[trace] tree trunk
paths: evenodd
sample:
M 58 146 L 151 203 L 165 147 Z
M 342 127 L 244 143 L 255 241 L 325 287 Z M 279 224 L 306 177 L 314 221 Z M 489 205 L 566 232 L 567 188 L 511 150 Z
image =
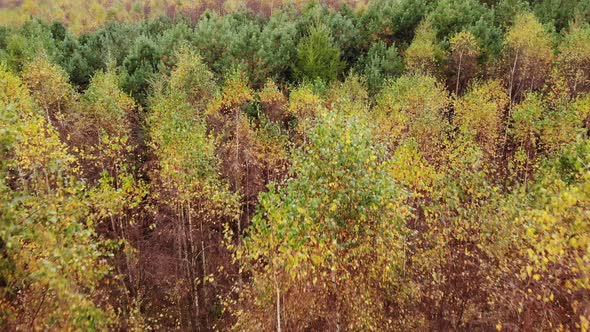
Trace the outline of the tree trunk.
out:
M 280 302 L 280 291 L 277 280 L 276 281 L 276 276 L 275 274 L 275 278 L 276 298 L 276 310 L 277 328 L 277 332 L 281 332 L 282 331 L 281 327 Z
M 463 52 L 460 52 L 459 59 L 459 63 L 457 75 L 456 84 L 455 95 L 458 96 L 459 86 L 461 70 L 462 62 Z
M 509 88 L 510 108 L 512 107 L 513 99 L 513 89 L 514 77 L 517 64 L 519 55 L 519 50 L 516 51 L 516 52 L 514 61 L 510 76 Z

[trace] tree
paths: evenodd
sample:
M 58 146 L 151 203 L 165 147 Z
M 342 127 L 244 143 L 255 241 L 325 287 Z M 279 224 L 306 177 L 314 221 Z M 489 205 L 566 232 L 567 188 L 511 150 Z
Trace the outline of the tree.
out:
M 507 81 L 511 103 L 518 99 L 527 92 L 539 89 L 543 86 L 546 77 L 549 73 L 553 55 L 551 41 L 546 31 L 533 14 L 529 13 L 520 13 L 515 18 L 513 24 L 507 32 L 505 36 L 504 47 L 504 56 L 507 73 Z
M 523 329 L 535 329 L 547 326 L 562 326 L 566 329 L 583 328 L 588 327 L 588 316 L 587 305 L 579 300 L 587 293 L 589 273 L 587 247 L 588 249 L 587 215 L 583 211 L 587 209 L 588 193 L 584 188 L 587 184 L 588 178 L 587 160 L 590 152 L 587 139 L 583 139 L 564 148 L 559 152 L 542 163 L 531 182 L 524 184 L 503 200 L 503 206 L 497 215 L 498 223 L 504 230 L 505 234 L 513 240 L 496 253 L 510 253 L 502 259 L 500 268 L 504 275 L 503 283 L 512 285 L 498 290 L 495 298 L 511 300 L 496 302 L 507 312 L 517 312 L 518 315 L 506 315 L 504 323 L 511 323 Z
M 123 62 L 123 67 L 125 68 L 126 74 L 124 85 L 125 91 L 141 104 L 145 104 L 147 100 L 148 91 L 151 81 L 155 79 L 161 59 L 161 51 L 156 43 L 147 37 L 142 36 L 137 39 Z
M 291 76 L 290 69 L 296 55 L 297 37 L 297 28 L 293 13 L 286 11 L 279 11 L 274 13 L 263 27 L 258 41 L 259 47 L 257 51 L 257 58 L 261 60 L 254 68 L 256 73 L 254 76 L 256 81 L 260 81 L 268 77 L 271 77 L 279 82 L 288 80 Z
M 44 111 L 47 121 L 53 125 L 57 125 L 61 122 L 65 121 L 64 115 L 69 106 L 70 108 L 77 97 L 69 82 L 68 76 L 62 68 L 54 64 L 46 57 L 41 55 L 24 67 L 22 75 L 25 83 L 30 90 L 34 99 Z
M 206 114 L 209 127 L 213 131 L 217 141 L 216 150 L 217 155 L 221 161 L 221 175 L 229 182 L 231 190 L 240 195 L 240 212 L 234 225 L 232 239 L 235 245 L 240 246 L 243 230 L 249 225 L 257 204 L 259 193 L 265 190 L 267 182 L 274 170 L 265 168 L 274 166 L 282 163 L 280 155 L 285 153 L 281 144 L 281 135 L 274 135 L 271 130 L 262 123 L 254 122 L 245 112 L 246 106 L 253 101 L 254 92 L 247 84 L 247 79 L 242 72 L 237 71 L 228 77 L 220 93 L 208 106 Z M 279 152 L 278 155 L 263 155 L 261 151 L 268 151 Z M 277 168 L 278 174 L 282 172 Z
M 503 31 L 507 31 L 514 22 L 515 17 L 522 13 L 526 12 L 530 12 L 530 5 L 527 1 L 521 0 L 496 0 L 495 7 L 495 17 L 498 23 L 502 28 Z
M 450 39 L 450 49 L 451 51 L 450 58 L 452 62 L 453 70 L 456 74 L 454 81 L 455 81 L 455 95 L 459 95 L 459 93 L 467 84 L 467 82 L 477 74 L 478 67 L 477 62 L 480 52 L 478 43 L 474 35 L 469 32 L 459 32 Z
M 107 134 L 113 136 L 131 136 L 133 113 L 137 106 L 131 97 L 123 92 L 120 87 L 121 81 L 120 77 L 112 70 L 101 72 L 97 72 L 92 78 L 89 86 L 82 96 L 80 100 L 83 105 L 81 110 L 85 123 L 79 124 L 83 129 L 98 135 L 103 131 Z
M 2 200 L 0 211 L 2 254 L 0 265 L 0 275 L 3 282 L 1 293 L 3 301 L 0 305 L 4 326 L 9 329 L 45 330 L 50 329 L 73 330 L 103 330 L 108 328 L 114 316 L 110 306 L 98 303 L 98 297 L 103 295 L 98 285 L 111 270 L 105 258 L 110 255 L 108 242 L 97 237 L 94 228 L 98 218 L 93 211 L 101 208 L 100 202 L 94 200 L 84 183 L 80 180 L 75 158 L 67 152 L 67 147 L 61 142 L 55 129 L 35 107 L 29 93 L 20 81 L 1 66 L 0 79 L 5 82 L 0 89 L 0 118 L 4 120 L 0 126 L 0 141 L 10 143 L 2 149 L 2 165 L 0 183 L 0 193 Z
M 118 66 L 123 65 L 126 58 L 134 46 L 141 33 L 139 26 L 113 22 L 98 30 L 79 36 L 80 47 L 78 51 L 72 55 L 72 58 L 79 58 L 83 65 L 71 74 L 73 82 L 77 83 L 83 88 L 87 86 L 93 74 L 99 70 L 106 70 L 109 63 L 113 63 Z
M 296 152 L 291 170 L 292 178 L 278 188 L 273 185 L 261 198 L 260 207 L 244 240 L 243 249 L 235 252 L 243 268 L 251 274 L 251 281 L 240 288 L 238 301 L 233 308 L 238 318 L 234 328 L 242 330 L 265 330 L 290 326 L 302 329 L 308 328 L 338 330 L 346 328 L 368 330 L 390 329 L 393 325 L 388 319 L 391 308 L 387 303 L 394 300 L 395 289 L 402 269 L 405 252 L 403 245 L 405 209 L 399 205 L 404 194 L 387 173 L 384 161 L 384 150 L 373 142 L 370 131 L 362 119 L 329 113 L 322 113 L 309 137 L 309 144 Z
M 217 87 L 214 81 L 214 77 L 197 53 L 186 46 L 182 46 L 176 53 L 176 66 L 170 78 L 170 89 L 184 94 L 191 105 L 202 112 L 205 109 L 206 105 L 213 97 L 216 93 Z
M 140 0 L 43 1 L 3 0 L 0 11 L 0 23 L 23 23 L 0 29 L 0 331 L 98 330 L 395 331 L 590 330 L 590 306 L 588 242 L 590 97 L 588 0 L 383 0 L 355 3 L 354 11 L 340 0 L 323 3 L 277 1 L 264 4 L 238 1 Z
M 377 137 L 388 144 L 392 150 L 404 139 L 411 137 L 416 140 L 420 151 L 429 161 L 433 161 L 439 156 L 445 145 L 448 122 L 445 114 L 449 103 L 449 98 L 448 94 L 437 80 L 431 76 L 411 75 L 401 77 L 394 81 L 389 82 L 383 89 L 377 98 L 375 109 L 372 113 L 377 126 Z
M 357 60 L 360 55 L 361 43 L 361 35 L 359 27 L 359 17 L 345 4 L 343 4 L 338 11 L 328 11 L 328 15 L 323 15 L 319 19 L 320 21 L 325 23 L 330 29 L 334 41 L 334 45 L 341 50 L 341 57 L 344 64 L 349 67 Z
M 535 14 L 543 24 L 550 24 L 554 27 L 556 32 L 560 33 L 566 30 L 575 19 L 576 17 L 580 17 L 590 12 L 590 6 L 582 1 L 556 1 L 544 0 L 537 3 L 536 2 L 533 8 Z
M 543 120 L 545 111 L 545 105 L 540 95 L 531 93 L 526 95 L 525 99 L 515 107 L 510 119 L 511 125 L 507 133 L 511 136 L 517 150 L 514 156 L 514 161 L 518 175 L 524 177 L 524 182 L 527 183 L 528 179 L 531 174 L 532 168 L 535 164 L 541 150 L 541 134 L 544 124 Z
M 15 31 L 7 37 L 6 43 L 6 47 L 0 50 L 0 57 L 13 69 L 17 71 L 21 71 L 25 64 L 32 61 L 41 54 L 47 55 L 52 61 L 56 61 L 62 55 L 62 51 L 58 48 L 54 40 L 50 26 L 46 23 L 38 19 L 32 19 L 27 22 L 19 29 Z
M 582 92 L 588 92 L 590 88 L 590 26 L 586 25 L 582 26 L 573 25 L 570 29 L 561 43 L 558 50 L 557 63 L 560 73 L 566 77 L 569 88 L 574 96 Z
M 494 326 L 490 323 L 498 312 L 487 309 L 494 304 L 490 301 L 502 276 L 497 267 L 497 262 L 492 254 L 497 243 L 506 240 L 493 222 L 487 216 L 495 211 L 500 188 L 493 183 L 495 175 L 484 161 L 484 153 L 471 142 L 452 142 L 443 157 L 444 161 L 436 165 L 428 164 L 411 137 L 395 151 L 390 173 L 408 188 L 410 198 L 407 202 L 413 213 L 408 219 L 408 247 L 412 248 L 406 267 L 405 297 L 401 297 L 399 321 L 401 326 L 408 326 L 415 330 L 491 330 Z M 396 175 L 398 168 L 404 171 Z
M 195 26 L 192 42 L 202 56 L 206 64 L 217 74 L 225 78 L 237 69 L 241 70 L 258 84 L 262 85 L 265 77 L 256 76 L 263 68 L 257 56 L 260 46 L 261 26 L 251 13 L 244 10 L 226 15 L 219 15 L 213 12 L 206 12 Z M 289 28 L 285 27 L 286 31 L 285 46 L 289 47 Z M 265 39 L 264 43 L 268 45 L 271 41 Z
M 366 77 L 369 90 L 373 96 L 375 94 L 381 89 L 386 78 L 395 78 L 403 74 L 404 68 L 404 63 L 396 46 L 392 45 L 388 47 L 384 42 L 379 41 L 372 44 L 368 51 L 368 53 L 358 61 L 358 72 Z
M 441 40 L 446 50 L 452 37 L 462 32 L 470 32 L 482 46 L 489 47 L 501 39 L 501 33 L 494 25 L 494 11 L 480 1 L 474 0 L 456 1 L 458 0 L 440 0 L 435 3 L 428 17 L 437 33 L 437 39 Z M 484 47 L 483 52 L 490 52 L 493 56 L 493 51 Z
M 293 66 L 294 75 L 299 81 L 319 79 L 328 82 L 337 78 L 344 65 L 340 58 L 340 50 L 334 45 L 328 28 L 322 24 L 316 24 L 310 29 L 309 34 L 300 41 L 297 47 L 297 51 L 296 60 Z
M 429 2 L 424 0 L 404 0 L 398 1 L 384 0 L 372 1 L 368 3 L 368 7 L 366 11 L 362 16 L 360 20 L 360 26 L 362 30 L 362 40 L 369 42 L 376 42 L 380 40 L 390 45 L 395 41 L 399 41 L 401 45 L 406 45 L 410 43 L 414 37 L 416 28 L 424 18 L 428 12 L 429 8 Z
M 219 255 L 219 261 L 211 261 L 209 253 L 223 251 L 223 233 L 225 221 L 235 219 L 238 214 L 238 198 L 220 177 L 218 171 L 220 162 L 216 155 L 216 147 L 212 138 L 207 132 L 204 117 L 189 103 L 182 91 L 165 89 L 163 94 L 157 94 L 150 99 L 151 112 L 147 120 L 149 127 L 150 146 L 155 156 L 156 168 L 153 173 L 152 184 L 157 190 L 152 191 L 152 199 L 158 203 L 159 214 L 167 217 L 168 222 L 158 222 L 152 226 L 163 247 L 158 254 L 170 258 L 171 264 L 164 267 L 147 265 L 147 269 L 154 271 L 167 267 L 175 277 L 175 281 L 170 283 L 166 280 L 149 280 L 162 289 L 162 295 L 169 294 L 169 305 L 179 305 L 179 310 L 170 315 L 174 318 L 169 326 L 180 326 L 184 329 L 194 331 L 211 328 L 213 324 L 209 313 L 215 306 L 216 299 L 212 291 L 212 285 L 216 280 L 220 267 L 230 260 Z M 178 80 L 173 76 L 185 74 L 180 67 L 172 73 L 171 81 Z
M 408 70 L 414 73 L 428 75 L 436 75 L 438 66 L 445 56 L 444 52 L 436 40 L 436 33 L 433 28 L 430 21 L 424 20 L 417 28 L 415 37 L 405 53 L 405 63 Z
M 333 82 L 330 87 L 325 96 L 326 102 L 327 108 L 349 114 L 364 114 L 368 113 L 370 101 L 369 96 L 364 78 L 356 74 L 352 73 L 342 82 Z
M 586 121 L 589 112 L 585 110 L 590 100 L 586 97 L 579 96 L 575 98 L 571 97 L 572 94 L 566 78 L 559 76 L 557 69 L 554 69 L 551 79 L 551 83 L 547 89 L 545 96 L 547 106 L 547 110 L 543 115 L 543 124 L 541 132 L 542 149 L 547 156 L 558 152 L 564 147 L 577 141 L 587 134 Z
M 275 82 L 269 79 L 265 84 L 263 88 L 259 93 L 260 102 L 264 112 L 269 119 L 274 122 L 278 122 L 285 121 L 287 117 L 287 103 L 288 101 L 284 94 L 280 91 Z
M 488 159 L 488 162 L 496 161 L 499 156 L 500 148 L 504 146 L 503 137 L 502 133 L 505 131 L 503 120 L 505 112 L 509 103 L 507 92 L 499 81 L 490 81 L 488 82 L 477 82 L 473 84 L 465 95 L 455 101 L 454 107 L 455 111 L 454 123 L 458 127 L 461 138 L 476 143 Z
M 297 120 L 297 126 L 296 130 L 303 135 L 303 140 L 306 140 L 307 131 L 312 125 L 313 118 L 322 110 L 324 101 L 322 97 L 315 93 L 312 86 L 308 84 L 304 84 L 292 90 L 289 96 L 289 102 L 287 112 Z

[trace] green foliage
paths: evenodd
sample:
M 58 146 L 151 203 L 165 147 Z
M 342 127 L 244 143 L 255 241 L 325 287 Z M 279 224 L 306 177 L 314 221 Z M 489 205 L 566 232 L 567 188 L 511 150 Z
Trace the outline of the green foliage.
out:
M 216 92 L 217 87 L 213 79 L 213 75 L 202 61 L 201 57 L 187 47 L 181 47 L 176 55 L 176 66 L 169 80 L 170 90 L 183 93 L 190 104 L 198 109 L 203 110 L 208 102 Z
M 155 42 L 144 36 L 142 36 L 137 39 L 123 62 L 124 67 L 127 75 L 124 84 L 125 91 L 142 104 L 146 102 L 149 87 L 151 82 L 156 76 L 160 62 L 161 56 L 161 50 Z
M 543 0 L 534 6 L 534 12 L 544 24 L 550 24 L 554 26 L 556 31 L 559 32 L 563 31 L 568 28 L 574 19 L 590 14 L 590 5 L 583 1 L 567 1 Z
M 502 146 L 503 118 L 504 111 L 508 105 L 508 94 L 498 81 L 491 81 L 482 83 L 477 82 L 471 86 L 467 94 L 455 101 L 455 114 L 454 123 L 459 128 L 459 132 L 462 138 L 476 143 L 481 150 L 492 160 L 498 157 L 499 147 Z
M 7 1 L 0 13 L 0 40 L 0 327 L 9 331 L 179 330 L 300 331 L 397 331 L 590 330 L 588 249 L 590 89 L 589 5 L 583 0 L 383 0 L 349 3 L 224 1 L 24 1 Z
M 462 31 L 469 31 L 475 35 L 481 44 L 488 46 L 501 40 L 501 33 L 493 28 L 493 11 L 489 9 L 486 5 L 476 0 L 458 1 L 460 0 L 443 0 L 437 2 L 428 17 L 437 33 L 437 38 L 442 41 L 447 46 L 449 45 L 450 37 Z M 483 25 L 485 29 L 480 28 Z
M 448 122 L 445 115 L 449 102 L 448 94 L 436 79 L 430 76 L 414 75 L 406 75 L 388 83 L 379 94 L 373 114 L 377 126 L 378 138 L 393 146 L 395 146 L 405 139 L 411 137 L 418 142 L 420 152 L 432 160 L 438 155 L 445 144 L 445 136 L 448 129 Z
M 399 76 L 403 73 L 404 67 L 403 59 L 400 55 L 395 45 L 388 46 L 384 43 L 380 41 L 372 44 L 368 52 L 363 58 L 359 60 L 358 71 L 366 77 L 368 86 L 372 94 L 376 94 L 381 88 L 386 78 L 392 77 L 394 78 Z
M 273 14 L 267 23 L 263 27 L 259 37 L 257 55 L 261 63 L 257 63 L 254 69 L 256 73 L 254 76 L 259 80 L 268 77 L 272 77 L 279 80 L 289 80 L 291 65 L 295 58 L 297 41 L 297 26 L 292 13 L 280 11 Z
M 436 74 L 438 66 L 444 58 L 445 54 L 443 50 L 436 40 L 436 34 L 429 20 L 424 20 L 416 30 L 416 34 L 414 39 L 406 51 L 405 56 L 405 60 L 407 69 L 412 72 L 422 74 L 432 75 Z
M 253 327 L 270 328 L 276 323 L 272 317 L 262 314 L 275 306 L 274 296 L 268 297 L 267 292 L 275 293 L 283 304 L 285 324 L 296 323 L 308 327 L 320 317 L 332 317 L 321 326 L 328 328 L 341 324 L 355 329 L 376 330 L 388 325 L 384 303 L 388 300 L 389 292 L 381 293 L 378 289 L 394 284 L 402 265 L 404 254 L 402 247 L 404 209 L 399 206 L 403 193 L 388 175 L 383 160 L 383 150 L 374 144 L 369 130 L 360 118 L 323 113 L 309 136 L 309 144 L 295 153 L 291 170 L 293 178 L 279 189 L 273 187 L 261 197 L 260 208 L 244 242 L 244 249 L 237 252 L 238 258 L 253 275 L 253 282 L 240 296 L 240 304 L 259 308 L 239 315 L 235 328 L 248 330 Z M 262 259 L 268 264 L 258 264 Z M 359 265 L 360 261 L 372 263 Z
M 0 275 L 4 283 L 1 293 L 3 300 L 0 305 L 3 319 L 2 324 L 9 329 L 107 330 L 113 316 L 108 306 L 99 306 L 92 301 L 102 292 L 98 288 L 100 281 L 111 271 L 105 260 L 109 252 L 106 242 L 97 238 L 94 228 L 96 220 L 91 211 L 96 207 L 83 182 L 79 179 L 74 157 L 68 153 L 65 145 L 61 143 L 55 130 L 40 113 L 33 111 L 31 98 L 20 81 L 7 72 L 5 68 L 0 68 L 0 78 L 10 83 L 2 87 L 1 118 L 8 120 L 0 126 L 1 140 L 11 143 L 3 153 L 9 157 L 3 164 L 0 192 L 2 196 L 0 237 L 3 244 L 3 252 Z
M 334 45 L 341 50 L 341 57 L 343 62 L 350 66 L 357 60 L 360 55 L 360 49 L 362 44 L 358 18 L 353 11 L 345 5 L 335 12 L 330 12 L 321 19 L 329 28 L 333 37 Z
M 511 102 L 516 97 L 521 96 L 524 92 L 540 88 L 543 84 L 547 75 L 549 74 L 553 53 L 549 36 L 543 27 L 532 13 L 521 13 L 516 16 L 513 24 L 507 32 L 505 36 L 504 49 L 506 71 L 508 72 L 508 82 L 511 98 Z
M 514 23 L 516 16 L 522 13 L 530 11 L 530 6 L 529 2 L 522 0 L 501 0 L 496 3 L 495 9 L 495 16 L 502 29 L 506 30 Z
M 297 55 L 293 68 L 296 78 L 301 81 L 318 79 L 326 81 L 331 81 L 337 78 L 344 65 L 341 59 L 340 49 L 334 45 L 330 32 L 326 26 L 322 24 L 317 24 L 310 29 L 309 34 L 300 41 L 297 47 Z
M 370 1 L 367 10 L 361 18 L 361 26 L 363 29 L 363 40 L 370 41 L 376 41 L 381 40 L 389 44 L 397 40 L 406 45 L 410 43 L 414 37 L 416 28 L 426 15 L 429 8 L 429 2 L 425 0 L 404 0 L 400 1 L 390 0 L 380 0 L 378 1 Z
M 557 58 L 557 65 L 561 72 L 567 79 L 569 87 L 574 95 L 581 91 L 588 91 L 590 88 L 590 25 L 577 26 L 573 25 L 570 29 L 562 42 L 559 46 L 559 54 Z
M 194 29 L 192 41 L 206 63 L 215 73 L 225 75 L 238 68 L 249 74 L 259 70 L 259 66 L 265 65 L 257 62 L 257 54 L 260 46 L 259 41 L 261 30 L 260 23 L 249 14 L 240 12 L 225 16 L 219 15 L 214 12 L 207 12 L 197 24 Z M 262 83 L 265 77 L 252 77 Z M 286 31 L 286 38 L 285 42 L 289 42 L 289 37 L 290 32 Z M 270 38 L 265 34 L 265 41 L 273 43 L 266 38 Z M 287 43 L 285 46 L 289 47 Z
M 80 36 L 80 50 L 72 57 L 79 57 L 84 65 L 77 69 L 77 74 L 71 73 L 72 77 L 78 77 L 77 83 L 83 86 L 87 85 L 92 75 L 95 71 L 107 68 L 107 63 L 112 62 L 118 65 L 122 64 L 129 53 L 139 35 L 137 27 L 127 25 L 118 23 L 113 23 L 93 32 Z
M 48 24 L 36 19 L 33 19 L 25 24 L 18 32 L 9 35 L 6 41 L 6 47 L 0 51 L 0 59 L 3 59 L 14 70 L 20 71 L 25 64 L 41 54 L 46 54 L 51 57 L 58 57 L 60 53 L 53 41 L 52 33 Z

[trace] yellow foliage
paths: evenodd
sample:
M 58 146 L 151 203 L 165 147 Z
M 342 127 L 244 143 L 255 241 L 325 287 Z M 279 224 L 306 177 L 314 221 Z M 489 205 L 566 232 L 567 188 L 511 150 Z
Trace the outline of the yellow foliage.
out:
M 573 24 L 565 37 L 564 41 L 559 45 L 557 61 L 557 66 L 562 74 L 566 76 L 570 87 L 574 95 L 581 91 L 587 91 L 590 84 L 590 26 L 582 27 Z
M 438 64 L 444 59 L 445 54 L 441 47 L 437 44 L 436 37 L 436 33 L 428 20 L 423 20 L 416 30 L 414 39 L 408 48 L 405 53 L 405 58 L 406 66 L 410 72 L 429 75 L 435 75 Z
M 25 83 L 31 92 L 33 98 L 36 102 L 44 111 L 47 117 L 48 121 L 63 121 L 63 112 L 74 103 L 77 97 L 72 87 L 69 82 L 69 78 L 63 69 L 52 63 L 46 56 L 42 55 L 36 58 L 25 66 L 22 73 L 23 82 Z
M 515 17 L 513 25 L 506 34 L 505 39 L 505 46 L 511 51 L 521 57 L 522 61 L 532 62 L 534 59 L 543 63 L 550 63 L 553 55 L 550 38 L 541 24 L 532 13 L 521 13 Z
M 276 121 L 284 120 L 286 116 L 287 106 L 287 99 L 283 93 L 278 89 L 277 85 L 273 81 L 269 79 L 265 84 L 263 88 L 259 93 L 260 102 L 266 115 L 268 116 L 271 121 Z
M 3 280 L 9 282 L 0 290 L 1 298 L 16 297 L 19 301 L 12 301 L 13 306 L 5 307 L 3 300 L 0 307 L 3 316 L 12 318 L 2 322 L 7 329 L 22 330 L 98 330 L 107 329 L 113 314 L 108 305 L 97 305 L 92 300 L 101 293 L 96 288 L 110 269 L 104 257 L 110 253 L 103 247 L 108 243 L 97 239 L 94 230 L 95 219 L 91 213 L 95 202 L 89 198 L 85 185 L 79 178 L 75 159 L 60 140 L 55 129 L 41 114 L 32 113 L 30 109 L 32 102 L 18 79 L 0 66 L 0 76 L 7 84 L 1 89 L 0 118 L 15 120 L 0 125 L 0 134 L 6 130 L 13 135 L 14 144 L 10 146 L 8 166 L 12 178 L 0 178 L 0 194 L 2 198 L 0 236 L 3 242 L 2 270 Z M 9 260 L 10 268 L 5 264 Z M 8 181 L 13 183 L 7 187 Z
M 454 121 L 456 126 L 458 127 L 463 139 L 475 141 L 491 160 L 497 158 L 498 148 L 502 146 L 503 116 L 504 112 L 509 103 L 508 94 L 499 81 L 489 81 L 472 85 L 468 93 L 455 101 L 455 116 Z
M 449 102 L 448 94 L 436 79 L 430 76 L 413 75 L 411 76 L 403 76 L 385 86 L 377 98 L 377 104 L 372 114 L 376 124 L 378 133 L 377 137 L 389 145 L 394 147 L 405 138 L 414 138 L 418 144 L 420 152 L 429 160 L 434 160 L 441 152 L 445 144 L 445 136 L 448 129 L 448 122 L 445 115 Z

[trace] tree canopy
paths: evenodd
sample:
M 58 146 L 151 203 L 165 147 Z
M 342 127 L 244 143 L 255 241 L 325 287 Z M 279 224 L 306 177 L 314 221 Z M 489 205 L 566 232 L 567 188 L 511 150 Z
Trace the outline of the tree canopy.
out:
M 219 1 L 67 0 L 44 1 L 0 1 L 0 331 L 588 331 L 590 326 L 590 8 L 589 1 L 523 0 Z

